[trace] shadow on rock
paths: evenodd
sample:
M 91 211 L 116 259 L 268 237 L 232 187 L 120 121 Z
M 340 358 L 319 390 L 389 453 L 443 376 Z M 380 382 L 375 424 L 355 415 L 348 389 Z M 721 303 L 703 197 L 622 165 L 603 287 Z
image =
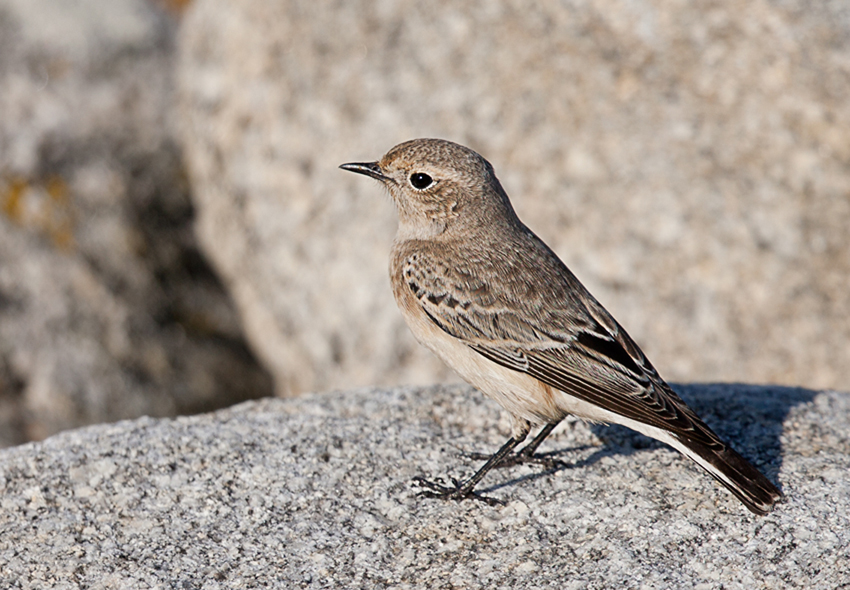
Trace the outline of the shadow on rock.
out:
M 782 465 L 782 452 L 781 437 L 785 419 L 794 407 L 810 402 L 818 392 L 802 388 L 741 384 L 711 383 L 705 384 L 672 385 L 678 395 L 721 437 L 758 468 L 775 484 L 782 489 L 777 477 Z M 589 447 L 569 447 L 536 454 L 539 458 L 559 462 L 548 468 L 487 487 L 480 490 L 484 495 L 503 488 L 549 476 L 561 470 L 588 467 L 607 456 L 624 455 L 665 447 L 665 444 L 622 426 L 593 424 L 590 429 L 604 444 L 588 456 L 574 462 L 565 459 L 576 452 L 587 450 Z
M 670 384 L 678 395 L 724 440 L 780 487 L 777 477 L 782 465 L 782 449 L 781 438 L 784 422 L 793 407 L 810 402 L 818 392 L 802 388 L 734 383 L 706 383 L 702 384 Z M 605 447 L 575 466 L 582 466 L 594 463 L 604 456 L 614 454 L 629 454 L 646 449 L 652 449 L 667 446 L 662 443 L 621 426 L 592 425 L 591 430 L 605 443 Z

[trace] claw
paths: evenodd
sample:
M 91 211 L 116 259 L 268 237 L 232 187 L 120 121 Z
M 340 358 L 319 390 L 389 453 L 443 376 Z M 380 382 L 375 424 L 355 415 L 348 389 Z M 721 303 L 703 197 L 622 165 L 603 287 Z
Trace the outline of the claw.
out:
M 413 482 L 417 485 L 429 489 L 421 490 L 417 495 L 421 497 L 435 498 L 445 500 L 461 501 L 465 499 L 473 499 L 484 502 L 492 506 L 504 506 L 506 503 L 500 500 L 481 495 L 471 490 L 464 489 L 463 483 L 454 478 L 450 478 L 452 483 L 453 487 L 446 486 L 427 480 L 423 477 L 418 476 L 413 478 Z M 442 478 L 437 478 L 438 481 L 443 481 Z

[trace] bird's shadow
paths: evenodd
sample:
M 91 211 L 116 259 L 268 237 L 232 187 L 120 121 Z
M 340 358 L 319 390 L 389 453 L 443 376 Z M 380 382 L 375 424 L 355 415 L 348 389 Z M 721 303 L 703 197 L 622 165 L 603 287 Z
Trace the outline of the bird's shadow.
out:
M 793 408 L 812 401 L 818 391 L 801 388 L 730 383 L 705 383 L 701 384 L 670 384 L 676 392 L 714 431 L 781 488 L 776 478 L 782 466 L 782 449 L 781 438 L 784 422 Z M 550 467 L 481 489 L 479 493 L 486 494 L 502 488 L 548 476 L 563 469 L 587 467 L 607 456 L 624 455 L 665 447 L 664 444 L 622 426 L 591 425 L 591 431 L 605 443 L 588 456 L 576 462 L 563 461 L 568 455 L 587 448 L 568 448 L 535 454 L 539 457 L 560 461 Z

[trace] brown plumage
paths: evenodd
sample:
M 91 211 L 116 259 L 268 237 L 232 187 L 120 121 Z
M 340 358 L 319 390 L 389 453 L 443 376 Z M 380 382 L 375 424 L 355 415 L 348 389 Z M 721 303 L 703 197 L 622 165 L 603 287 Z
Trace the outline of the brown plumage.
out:
M 526 460 L 560 420 L 569 413 L 594 422 L 621 424 L 669 444 L 696 462 L 757 514 L 765 514 L 781 496 L 777 488 L 719 437 L 672 391 L 627 333 L 575 277 L 558 257 L 518 219 L 490 164 L 473 150 L 445 140 L 418 139 L 395 146 L 378 162 L 343 164 L 341 168 L 377 178 L 387 187 L 399 211 L 399 228 L 391 254 L 390 273 L 395 298 L 415 337 L 463 377 L 506 408 L 513 421 L 512 437 L 474 476 L 452 488 L 424 481 L 433 495 L 458 499 L 467 498 L 487 471 L 502 462 L 527 435 L 532 425 L 545 425 L 539 435 L 514 457 Z

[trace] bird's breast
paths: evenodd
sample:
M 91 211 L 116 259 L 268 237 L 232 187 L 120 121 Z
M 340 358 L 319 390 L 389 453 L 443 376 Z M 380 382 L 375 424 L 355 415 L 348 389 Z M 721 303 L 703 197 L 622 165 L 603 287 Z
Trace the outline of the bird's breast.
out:
M 500 404 L 514 419 L 516 424 L 523 421 L 538 424 L 560 420 L 564 415 L 557 402 L 557 393 L 548 386 L 527 374 L 509 369 L 491 361 L 473 350 L 464 341 L 449 334 L 442 329 L 430 318 L 410 287 L 404 275 L 405 261 L 410 253 L 397 248 L 391 257 L 390 275 L 394 296 L 398 306 L 409 328 L 417 340 L 435 354 L 465 380 L 479 389 L 486 395 Z

